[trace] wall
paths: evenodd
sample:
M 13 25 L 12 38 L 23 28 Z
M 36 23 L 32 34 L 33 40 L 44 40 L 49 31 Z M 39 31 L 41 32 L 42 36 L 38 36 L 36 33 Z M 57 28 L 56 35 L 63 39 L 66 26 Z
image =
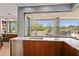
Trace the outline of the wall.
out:
M 19 6 L 26 5 L 23 3 L 0 3 L 0 17 L 2 17 L 6 18 L 10 15 L 12 16 L 10 17 L 15 17 L 15 20 L 17 20 L 16 16 L 17 18 L 17 7 Z

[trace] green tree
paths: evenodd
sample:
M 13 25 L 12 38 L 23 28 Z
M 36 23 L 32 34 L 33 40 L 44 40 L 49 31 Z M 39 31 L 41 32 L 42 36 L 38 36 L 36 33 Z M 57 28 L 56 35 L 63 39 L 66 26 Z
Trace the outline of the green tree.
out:
M 34 29 L 38 29 L 36 28 L 40 25 L 38 23 L 34 22 L 32 22 L 31 28 Z

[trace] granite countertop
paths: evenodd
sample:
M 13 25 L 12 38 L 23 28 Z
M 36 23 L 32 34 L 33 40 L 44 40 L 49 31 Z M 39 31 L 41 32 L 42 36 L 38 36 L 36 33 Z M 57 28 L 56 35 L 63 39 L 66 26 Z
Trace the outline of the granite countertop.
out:
M 33 38 L 30 39 L 30 37 L 18 37 L 10 39 L 13 41 L 16 40 L 27 40 L 40 41 L 62 41 L 68 44 L 78 50 L 79 50 L 79 40 L 77 40 L 73 38 L 58 38 L 60 39 L 56 38 L 46 38 L 48 37 L 38 38 L 40 39 L 37 38 L 33 39 L 35 38 L 31 39 Z

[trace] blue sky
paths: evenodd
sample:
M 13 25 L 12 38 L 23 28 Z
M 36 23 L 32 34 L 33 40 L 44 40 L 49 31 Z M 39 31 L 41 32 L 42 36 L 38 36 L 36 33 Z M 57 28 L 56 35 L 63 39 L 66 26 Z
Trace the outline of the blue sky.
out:
M 61 26 L 65 26 L 74 25 L 74 26 L 79 25 L 79 20 L 60 20 L 60 24 Z M 53 24 L 53 20 L 42 20 L 44 21 L 40 20 L 38 20 L 34 22 L 37 22 L 38 24 L 42 24 L 46 26 L 52 24 Z
M 61 20 L 60 23 L 61 27 L 63 24 L 64 26 L 75 25 L 73 26 L 79 25 L 79 20 Z
M 45 20 L 41 21 L 43 20 L 37 20 L 39 21 L 34 21 L 39 24 L 43 24 L 45 26 L 52 24 L 53 24 L 53 20 Z

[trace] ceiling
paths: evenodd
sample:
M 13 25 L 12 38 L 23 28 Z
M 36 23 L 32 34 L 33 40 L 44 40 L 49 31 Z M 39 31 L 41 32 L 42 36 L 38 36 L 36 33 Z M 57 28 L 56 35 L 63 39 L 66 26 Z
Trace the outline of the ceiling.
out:
M 40 4 L 34 3 L 30 3 L 26 4 L 22 3 L 0 3 L 0 14 L 1 18 L 3 16 L 4 17 L 5 15 L 5 17 L 9 15 L 13 16 L 17 16 L 17 8 L 18 6 L 25 7 L 36 7 L 40 6 L 38 7 L 43 6 L 48 6 L 48 5 L 52 7 L 52 6 L 56 6 L 63 5 L 70 6 L 70 9 L 68 10 L 71 10 L 77 7 L 79 5 L 77 4 L 78 5 L 71 3 L 65 3 L 67 4 L 61 3 L 55 3 L 57 4 L 53 3 L 49 4 L 50 3 L 41 3 L 43 4 L 39 3 Z
M 26 9 L 25 11 L 28 13 L 40 13 L 47 12 L 45 13 L 50 12 L 63 12 L 72 11 L 72 10 L 75 5 L 74 3 L 67 3 L 63 4 L 27 4 L 27 6 L 21 7 Z M 28 8 L 26 8 L 26 7 L 27 7 Z

